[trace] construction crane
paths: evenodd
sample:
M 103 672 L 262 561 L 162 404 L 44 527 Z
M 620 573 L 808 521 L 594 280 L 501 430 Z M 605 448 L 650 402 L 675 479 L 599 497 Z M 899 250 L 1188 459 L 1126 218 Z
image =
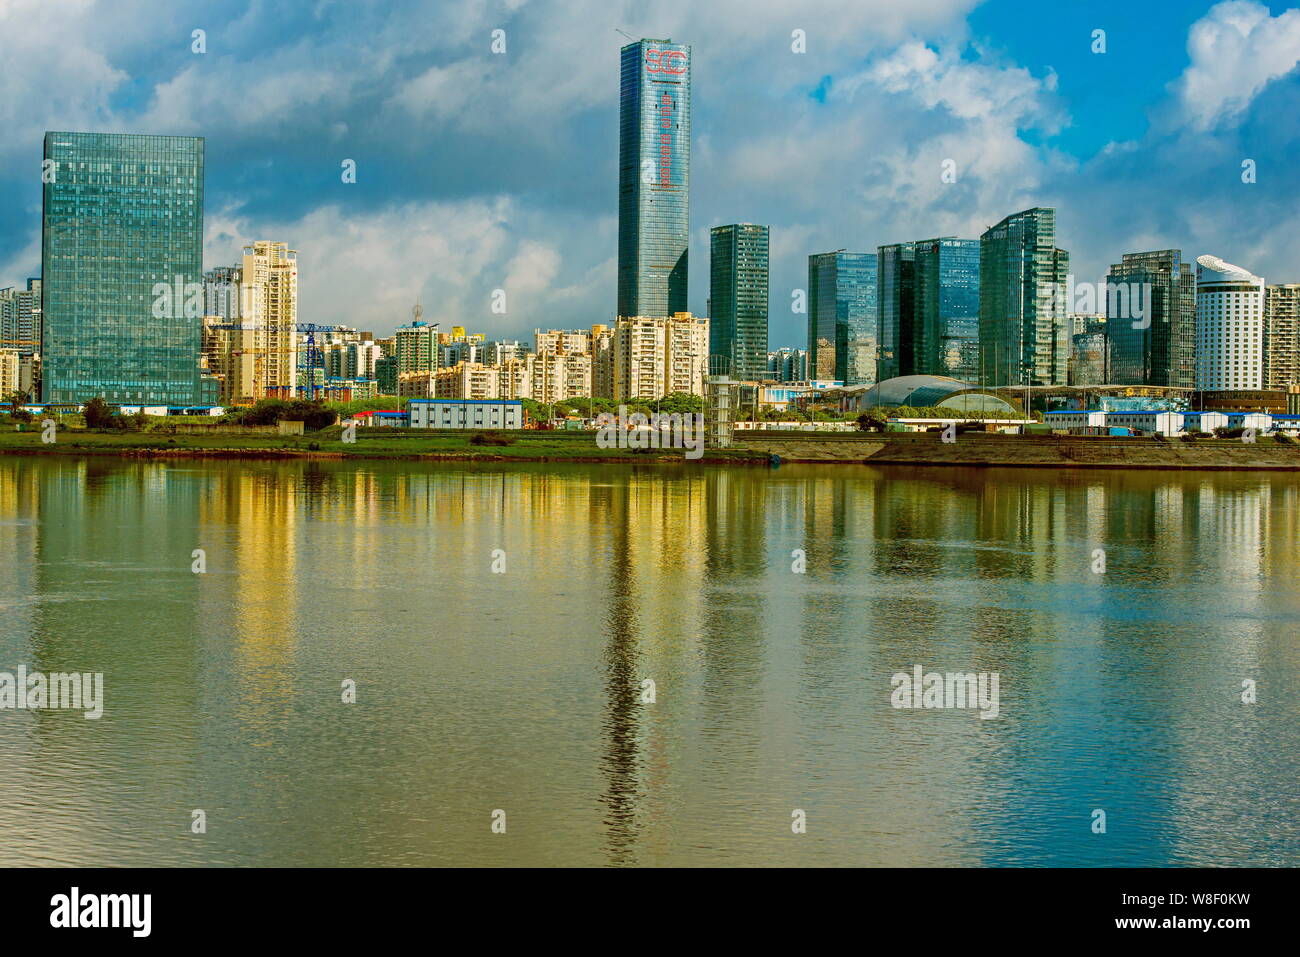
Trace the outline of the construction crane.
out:
M 263 353 L 269 351 L 283 353 L 297 352 L 299 356 L 298 369 L 305 372 L 311 399 L 315 400 L 317 390 L 315 370 L 319 368 L 324 378 L 324 353 L 316 344 L 316 332 L 325 333 L 338 331 L 342 326 L 307 323 L 279 324 L 268 326 L 251 326 L 238 323 L 217 323 L 205 327 L 209 330 L 257 332 L 287 331 L 306 334 L 306 350 L 242 350 L 241 352 L 253 353 L 259 351 Z M 241 354 L 232 351 L 232 355 Z

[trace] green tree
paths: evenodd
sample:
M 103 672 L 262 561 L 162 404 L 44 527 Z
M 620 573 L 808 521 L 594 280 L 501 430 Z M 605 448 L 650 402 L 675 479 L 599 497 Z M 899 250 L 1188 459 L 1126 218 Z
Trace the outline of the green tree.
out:
M 30 423 L 33 419 L 32 414 L 23 407 L 29 399 L 29 395 L 21 390 L 16 390 L 9 396 L 10 412 L 11 417 L 16 421 L 24 423 Z
M 111 406 L 101 397 L 93 397 L 86 402 L 83 407 L 83 412 L 86 428 L 91 429 L 107 429 L 116 427 L 117 423 L 115 414 L 116 408 Z

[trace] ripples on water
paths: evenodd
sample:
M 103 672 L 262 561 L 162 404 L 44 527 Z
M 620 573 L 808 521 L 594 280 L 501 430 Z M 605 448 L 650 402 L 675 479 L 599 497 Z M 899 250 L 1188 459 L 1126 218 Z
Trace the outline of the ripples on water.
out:
M 1297 864 L 1297 592 L 1300 480 L 1286 475 L 808 468 L 755 469 L 527 466 L 491 470 L 410 464 L 162 463 L 13 459 L 0 461 L 0 669 L 104 671 L 107 707 L 97 722 L 73 712 L 0 711 L 0 864 L 1222 865 Z M 890 676 L 918 664 L 932 671 L 998 671 L 1002 713 L 892 709 Z M 1242 679 L 1259 681 L 1259 703 L 1240 703 Z M 190 834 L 192 809 L 206 811 L 208 834 Z M 357 704 L 340 703 L 341 681 L 357 681 Z M 189 571 L 195 547 L 206 549 L 207 574 Z M 807 812 L 807 834 L 790 833 L 793 809 Z M 507 834 L 490 832 L 492 810 L 506 810 Z M 1093 809 L 1106 810 L 1107 833 L 1091 833 Z M 490 571 L 496 548 L 505 550 L 506 573 Z M 640 701 L 644 679 L 655 681 L 655 703 Z M 1093 574 L 1094 550 L 1105 549 L 1106 573 Z M 791 572 L 798 548 L 806 554 L 806 574 Z

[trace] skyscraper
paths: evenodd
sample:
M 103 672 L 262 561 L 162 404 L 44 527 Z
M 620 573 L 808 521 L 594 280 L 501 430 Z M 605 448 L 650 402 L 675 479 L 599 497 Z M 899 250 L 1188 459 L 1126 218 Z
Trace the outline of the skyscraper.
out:
M 1195 277 L 1190 263 L 1183 261 L 1181 250 L 1162 250 L 1150 252 L 1123 254 L 1121 263 L 1112 265 L 1107 280 L 1106 307 L 1108 344 L 1106 382 L 1111 384 L 1168 386 L 1191 389 L 1195 384 Z
M 808 377 L 820 380 L 838 380 L 847 384 L 873 384 L 876 380 L 877 338 L 877 258 L 875 254 L 839 251 L 810 255 L 808 265 L 808 314 L 809 318 Z
M 769 226 L 749 224 L 715 226 L 711 231 L 710 288 L 710 354 L 729 357 L 731 378 L 756 382 L 766 377 L 767 369 L 769 291 Z
M 1211 255 L 1201 255 L 1197 260 L 1196 317 L 1197 389 L 1201 391 L 1261 390 L 1263 386 L 1264 296 L 1265 280 Z
M 877 377 L 880 382 L 897 376 L 914 374 L 916 337 L 915 329 L 915 244 L 910 242 L 879 246 L 878 255 L 878 351 Z
M 984 232 L 980 239 L 980 334 L 979 383 L 986 386 L 1066 384 L 1071 342 L 1066 289 L 1069 271 L 1069 253 L 1055 246 L 1055 209 L 1038 207 L 1014 214 Z
M 201 276 L 203 213 L 204 139 L 195 137 L 47 132 L 43 143 L 47 174 L 43 194 L 42 272 L 44 308 L 42 395 L 45 401 L 81 402 L 98 395 L 110 401 L 186 405 L 199 401 L 200 318 L 203 311 Z
M 619 222 L 617 316 L 668 316 L 687 311 L 691 47 L 669 41 L 644 39 L 622 47 L 620 74 Z
M 945 237 L 913 243 L 914 261 L 913 342 L 910 352 L 915 364 L 912 369 L 901 374 L 942 375 L 973 383 L 978 377 L 979 347 L 980 241 Z

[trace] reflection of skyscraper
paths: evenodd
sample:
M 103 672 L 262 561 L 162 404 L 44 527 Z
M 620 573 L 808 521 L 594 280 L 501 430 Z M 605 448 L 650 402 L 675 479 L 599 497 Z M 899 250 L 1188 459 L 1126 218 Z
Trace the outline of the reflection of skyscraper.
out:
M 875 380 L 877 337 L 877 303 L 876 254 L 840 251 L 809 255 L 808 301 L 809 331 L 808 378 L 824 380 L 836 379 L 848 384 L 872 384 Z
M 619 228 L 617 315 L 663 317 L 687 310 L 689 164 L 690 160 L 690 85 L 691 47 L 666 41 L 644 39 L 622 48 L 620 75 Z
M 98 395 L 109 400 L 185 405 L 196 403 L 199 392 L 204 139 L 191 137 L 51 132 L 45 135 L 46 182 L 44 186 L 42 271 L 44 306 L 43 396 L 46 401 L 82 401 Z
M 768 333 L 769 279 L 769 227 L 749 224 L 735 224 L 715 227 L 711 231 L 710 285 L 710 354 L 728 356 L 732 377 L 741 380 L 759 380 L 766 376 Z

